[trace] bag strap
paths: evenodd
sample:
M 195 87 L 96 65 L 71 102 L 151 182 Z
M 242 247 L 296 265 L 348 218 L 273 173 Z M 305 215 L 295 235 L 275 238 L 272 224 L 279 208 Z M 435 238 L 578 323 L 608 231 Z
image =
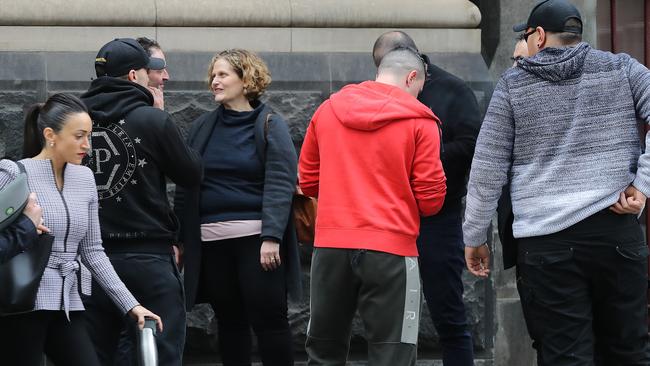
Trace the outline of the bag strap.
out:
M 3 230 L 14 222 L 19 217 L 27 203 L 29 194 L 29 189 L 27 179 L 27 174 L 24 165 L 19 162 L 15 162 L 21 172 L 16 177 L 16 178 L 6 185 L 0 192 L 0 230 Z
M 269 107 L 265 107 L 259 114 L 255 122 L 255 135 L 256 151 L 259 159 L 262 164 L 265 164 L 266 160 L 266 150 L 268 139 L 268 134 L 270 122 L 272 111 Z
M 26 177 L 27 173 L 24 165 L 20 161 L 16 161 L 15 163 L 18 167 L 21 173 L 25 174 Z
M 270 122 L 272 115 L 272 111 L 269 107 L 265 107 L 260 113 L 257 118 L 255 124 L 255 133 L 256 151 L 259 159 L 262 164 L 265 165 L 266 159 L 266 150 L 268 139 L 268 134 L 270 127 Z

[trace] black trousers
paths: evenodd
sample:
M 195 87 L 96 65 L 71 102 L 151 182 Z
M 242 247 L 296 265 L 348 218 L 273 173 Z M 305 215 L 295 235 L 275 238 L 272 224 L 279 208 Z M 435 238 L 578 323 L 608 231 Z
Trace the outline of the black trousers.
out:
M 172 254 L 118 253 L 109 253 L 108 255 L 116 272 L 136 299 L 145 307 L 161 317 L 164 325 L 164 331 L 157 334 L 156 339 L 160 366 L 181 366 L 185 336 L 186 315 L 182 282 Z M 96 282 L 93 280 L 92 296 L 82 298 L 86 309 L 84 317 L 88 331 L 103 366 L 112 366 L 116 364 L 116 354 L 120 365 L 126 364 L 128 360 L 124 360 L 124 356 L 117 352 L 120 336 L 126 328 L 132 339 L 136 333 L 136 324 L 131 318 L 122 314 L 117 307 Z M 130 348 L 132 357 L 129 363 L 134 364 L 137 354 L 134 346 L 136 342 L 132 340 Z
M 84 327 L 81 311 L 70 312 L 70 322 L 63 311 L 47 311 L 43 310 L 23 314 L 0 317 L 0 361 L 3 365 L 20 366 L 37 366 L 42 365 L 44 352 L 54 365 L 61 366 L 98 366 L 99 362 L 93 346 Z
M 472 337 L 468 325 L 463 296 L 464 288 L 462 278 L 462 273 L 465 268 L 464 249 L 462 234 L 462 213 L 458 210 L 448 210 L 433 216 L 421 218 L 420 234 L 417 240 L 423 291 L 434 324 L 439 335 L 443 353 L 443 366 L 474 366 Z
M 264 271 L 260 264 L 260 256 L 261 240 L 259 235 L 203 243 L 201 261 L 201 292 L 211 305 L 217 318 L 219 344 L 224 366 L 251 365 L 251 354 L 252 344 L 250 328 L 255 332 L 260 357 L 264 366 L 276 366 L 293 365 L 292 338 L 287 316 L 287 295 L 284 264 L 274 271 Z
M 647 353 L 648 345 L 647 312 L 647 263 L 648 249 L 636 217 L 632 215 L 620 215 L 604 210 L 558 233 L 537 237 L 520 239 L 518 258 L 518 287 L 529 332 L 537 350 L 539 366 L 590 365 L 615 366 L 650 365 Z

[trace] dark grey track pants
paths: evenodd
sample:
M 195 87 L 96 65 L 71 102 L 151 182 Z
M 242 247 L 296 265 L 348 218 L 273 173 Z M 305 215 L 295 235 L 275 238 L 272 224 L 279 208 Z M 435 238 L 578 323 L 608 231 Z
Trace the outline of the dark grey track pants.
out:
M 311 271 L 311 313 L 306 344 L 306 350 L 309 358 L 308 365 L 345 365 L 348 355 L 352 320 L 357 309 L 364 324 L 368 346 L 368 364 L 376 366 L 414 365 L 416 360 L 421 290 L 417 257 L 405 257 L 377 251 L 330 248 L 314 248 Z

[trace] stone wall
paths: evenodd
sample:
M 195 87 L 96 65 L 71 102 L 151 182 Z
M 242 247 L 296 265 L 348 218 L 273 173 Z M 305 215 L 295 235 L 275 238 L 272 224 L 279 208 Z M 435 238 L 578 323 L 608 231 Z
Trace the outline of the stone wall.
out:
M 297 148 L 299 148 L 311 115 L 318 105 L 332 93 L 348 83 L 357 82 L 374 78 L 375 70 L 370 54 L 371 45 L 368 45 L 368 53 L 351 52 L 341 53 L 301 53 L 261 52 L 272 73 L 273 81 L 265 97 L 271 105 L 289 121 Z M 93 63 L 95 52 L 12 52 L 0 51 L 0 97 L 0 152 L 19 157 L 22 135 L 22 113 L 31 104 L 44 101 L 48 95 L 62 91 L 81 93 L 87 88 L 94 75 Z M 190 122 L 204 112 L 215 107 L 207 88 L 207 66 L 213 54 L 205 52 L 166 52 L 171 79 L 166 85 L 166 108 L 175 118 L 182 130 L 186 130 Z M 487 75 L 487 70 L 479 54 L 469 53 L 441 53 L 428 53 L 433 62 L 467 81 L 474 90 L 480 105 L 484 111 L 490 98 L 493 84 Z

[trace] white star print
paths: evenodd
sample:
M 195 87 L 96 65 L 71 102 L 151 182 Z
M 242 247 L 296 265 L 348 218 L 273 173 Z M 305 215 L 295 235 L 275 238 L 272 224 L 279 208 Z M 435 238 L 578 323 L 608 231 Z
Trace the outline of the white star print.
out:
M 137 137 L 134 139 L 135 143 L 139 144 L 141 143 L 141 139 L 138 137 Z
M 144 167 L 147 163 L 145 159 L 144 158 L 142 159 L 138 159 L 138 164 L 140 167 Z
M 121 126 L 122 125 L 125 124 L 125 120 L 123 119 L 118 122 Z
M 133 185 L 137 185 L 137 180 L 133 179 L 135 180 L 131 180 L 131 184 Z
M 118 203 L 122 201 L 122 198 L 118 196 L 117 198 L 116 196 L 116 200 Z

